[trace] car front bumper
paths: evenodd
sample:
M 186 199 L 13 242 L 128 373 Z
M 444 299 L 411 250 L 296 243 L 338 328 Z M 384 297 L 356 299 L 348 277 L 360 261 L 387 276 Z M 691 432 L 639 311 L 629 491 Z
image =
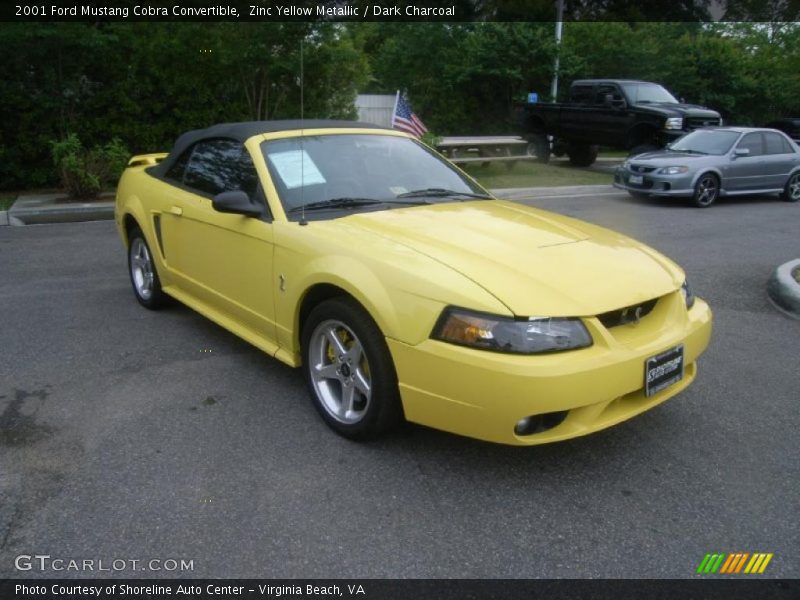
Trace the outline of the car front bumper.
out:
M 679 291 L 659 299 L 653 311 L 636 323 L 606 329 L 595 317 L 583 319 L 595 342 L 590 348 L 545 355 L 530 356 L 496 353 L 467 348 L 429 339 L 414 347 L 391 339 L 387 341 L 397 369 L 400 391 L 406 418 L 411 421 L 454 433 L 494 442 L 515 445 L 533 445 L 563 440 L 591 433 L 628 419 L 657 405 L 685 389 L 695 378 L 698 357 L 708 345 L 712 327 L 712 316 L 708 305 L 699 298 L 688 312 Z M 645 360 L 681 344 L 684 348 L 684 378 L 648 398 L 644 393 Z M 561 423 L 540 433 L 517 435 L 514 427 L 524 417 L 567 411 Z
M 647 173 L 634 172 L 620 165 L 616 170 L 614 176 L 613 186 L 617 188 L 646 195 L 684 197 L 692 196 L 694 192 L 694 175 L 692 171 L 683 174 L 673 175 L 658 174 L 654 171 Z M 641 183 L 632 178 L 641 177 Z

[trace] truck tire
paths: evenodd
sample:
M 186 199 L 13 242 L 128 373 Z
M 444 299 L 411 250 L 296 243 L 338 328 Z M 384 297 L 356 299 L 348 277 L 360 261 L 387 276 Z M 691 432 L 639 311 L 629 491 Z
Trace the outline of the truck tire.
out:
M 578 144 L 571 144 L 567 152 L 571 165 L 579 167 L 586 167 L 590 166 L 596 161 L 598 150 L 598 145 Z
M 528 156 L 535 157 L 537 163 L 548 163 L 550 159 L 550 145 L 546 135 L 544 134 L 534 134 L 527 137 L 528 144 L 526 148 L 526 152 Z

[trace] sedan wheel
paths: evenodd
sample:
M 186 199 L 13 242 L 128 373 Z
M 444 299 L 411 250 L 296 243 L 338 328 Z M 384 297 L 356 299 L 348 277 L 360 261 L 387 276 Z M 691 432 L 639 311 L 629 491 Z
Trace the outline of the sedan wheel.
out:
M 708 173 L 701 176 L 695 187 L 695 192 L 692 199 L 695 206 L 705 208 L 713 204 L 719 194 L 719 181 L 715 175 Z
M 140 304 L 149 309 L 156 309 L 165 303 L 165 297 L 162 291 L 160 281 L 152 257 L 151 252 L 140 229 L 134 229 L 129 236 L 130 240 L 128 258 L 129 274 L 135 295 Z
M 791 176 L 787 183 L 782 196 L 783 199 L 788 202 L 797 202 L 800 198 L 800 173 L 796 173 Z
M 303 329 L 304 370 L 314 404 L 326 423 L 343 436 L 355 439 L 369 438 L 388 429 L 401 420 L 402 414 L 395 370 L 383 335 L 368 313 L 349 298 L 334 298 L 320 304 L 310 312 Z

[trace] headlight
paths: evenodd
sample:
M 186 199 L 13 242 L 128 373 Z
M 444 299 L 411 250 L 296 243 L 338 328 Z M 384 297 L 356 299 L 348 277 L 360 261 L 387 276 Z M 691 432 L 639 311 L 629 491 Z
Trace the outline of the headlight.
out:
M 592 345 L 592 339 L 582 322 L 576 318 L 562 318 L 532 317 L 525 319 L 519 319 L 472 312 L 463 309 L 449 308 L 443 312 L 432 333 L 432 338 L 451 343 L 492 351 L 521 354 L 533 354 L 562 351 L 586 347 Z
M 683 119 L 679 117 L 677 118 L 667 118 L 665 122 L 664 128 L 667 129 L 681 130 L 683 127 Z
M 671 175 L 686 173 L 689 170 L 687 166 L 670 166 L 659 169 L 658 173 L 662 174 Z
M 688 283 L 689 282 L 685 280 L 681 288 L 681 291 L 684 298 L 687 309 L 691 309 L 695 302 L 695 296 L 691 288 Z

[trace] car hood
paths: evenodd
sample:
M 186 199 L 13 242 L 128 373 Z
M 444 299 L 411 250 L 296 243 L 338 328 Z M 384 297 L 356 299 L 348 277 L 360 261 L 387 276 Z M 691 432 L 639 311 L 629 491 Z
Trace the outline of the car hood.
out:
M 680 103 L 640 103 L 635 105 L 639 109 L 648 110 L 652 110 L 661 114 L 672 117 L 712 118 L 719 118 L 720 114 L 716 111 L 710 109 L 699 105 Z
M 368 231 L 406 246 L 452 268 L 487 290 L 518 316 L 591 316 L 661 296 L 677 289 L 682 282 L 683 273 L 675 264 L 651 249 L 629 238 L 590 224 L 507 201 L 495 200 L 450 203 L 355 214 L 338 220 L 340 226 Z
M 630 163 L 646 163 L 651 166 L 668 166 L 676 164 L 675 160 L 681 163 L 685 163 L 695 161 L 706 161 L 709 159 L 720 159 L 721 155 L 709 155 L 681 152 L 675 152 L 664 150 L 649 152 L 630 157 Z

